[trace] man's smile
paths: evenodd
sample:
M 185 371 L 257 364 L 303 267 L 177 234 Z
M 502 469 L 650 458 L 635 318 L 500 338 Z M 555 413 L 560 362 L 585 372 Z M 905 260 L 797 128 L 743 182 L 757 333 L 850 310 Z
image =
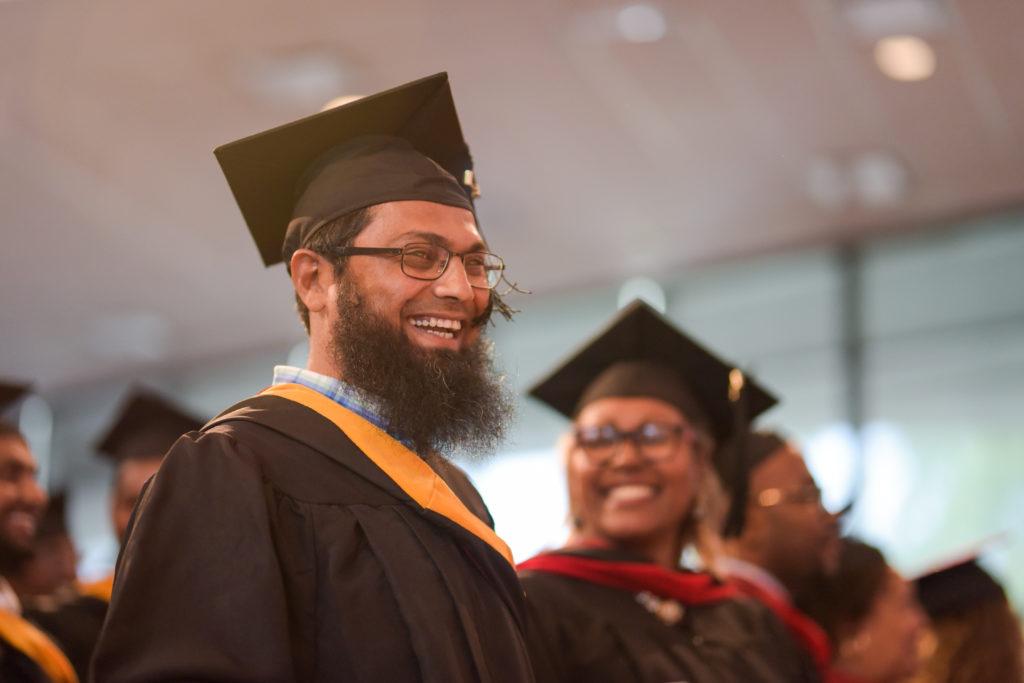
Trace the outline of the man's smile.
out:
M 451 339 L 458 335 L 462 328 L 462 321 L 457 319 L 427 316 L 418 316 L 410 319 L 413 325 L 427 332 L 446 338 Z
M 436 314 L 419 314 L 406 318 L 411 328 L 410 338 L 417 344 L 428 347 L 457 349 L 461 347 L 461 342 L 465 333 L 464 328 L 468 323 L 464 320 L 450 315 Z

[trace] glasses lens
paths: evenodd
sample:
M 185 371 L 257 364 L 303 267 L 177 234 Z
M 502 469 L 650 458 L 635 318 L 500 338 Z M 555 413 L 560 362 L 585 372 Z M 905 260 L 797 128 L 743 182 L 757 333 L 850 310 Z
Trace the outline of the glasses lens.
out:
M 475 287 L 489 289 L 495 287 L 500 280 L 504 266 L 502 259 L 496 255 L 486 252 L 475 252 L 463 256 L 463 264 L 470 284 Z
M 681 427 L 675 424 L 648 422 L 629 432 L 621 432 L 612 425 L 605 425 L 579 428 L 576 433 L 577 443 L 595 463 L 607 462 L 623 444 L 627 440 L 632 441 L 644 458 L 653 461 L 659 461 L 671 457 L 676 451 Z
M 638 436 L 642 444 L 647 445 L 657 445 L 665 442 L 671 439 L 672 435 L 672 426 L 659 423 L 649 422 L 641 425 L 638 431 Z
M 576 431 L 576 443 L 583 449 L 592 460 L 599 462 L 605 460 L 612 455 L 617 445 L 621 440 L 621 436 L 615 428 L 609 425 L 582 427 Z
M 443 247 L 427 243 L 414 243 L 405 245 L 402 255 L 402 267 L 404 272 L 411 277 L 425 279 L 433 279 L 439 277 L 443 271 L 450 253 Z
M 637 438 L 644 454 L 647 458 L 658 460 L 666 458 L 673 454 L 675 450 L 680 427 L 676 425 L 654 422 L 646 422 L 637 429 Z
M 821 505 L 821 490 L 815 485 L 808 485 L 796 489 L 786 490 L 775 488 L 766 489 L 757 496 L 758 503 L 763 507 L 770 507 L 782 504 L 809 505 Z

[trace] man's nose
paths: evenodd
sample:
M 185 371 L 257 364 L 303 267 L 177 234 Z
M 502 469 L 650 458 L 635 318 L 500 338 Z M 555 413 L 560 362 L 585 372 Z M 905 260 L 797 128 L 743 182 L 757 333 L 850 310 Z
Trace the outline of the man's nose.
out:
M 461 301 L 468 301 L 473 299 L 474 293 L 461 258 L 457 255 L 453 254 L 444 273 L 434 283 L 434 294 L 440 298 L 451 298 Z

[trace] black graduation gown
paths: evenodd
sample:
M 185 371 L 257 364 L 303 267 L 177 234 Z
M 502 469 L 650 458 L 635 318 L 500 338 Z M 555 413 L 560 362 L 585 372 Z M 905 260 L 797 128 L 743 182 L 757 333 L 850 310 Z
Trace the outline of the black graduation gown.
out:
M 669 626 L 643 606 L 634 593 L 585 581 L 540 571 L 522 571 L 521 580 L 526 593 L 529 617 L 528 638 L 538 682 L 642 682 L 659 683 L 676 682 L 753 683 L 817 681 L 817 675 L 805 662 L 780 623 L 768 609 L 748 598 L 732 598 L 710 604 L 685 606 L 681 621 Z M 588 558 L 618 562 L 638 562 L 637 558 L 612 550 L 571 550 Z
M 296 681 L 469 681 L 520 682 L 533 680 L 523 633 L 525 613 L 515 569 L 487 543 L 446 517 L 420 506 L 358 449 L 345 433 L 317 411 L 278 396 L 261 395 L 239 404 L 198 433 L 186 435 L 176 443 L 141 498 L 119 561 L 110 609 L 93 662 L 94 679 L 106 683 L 170 680 L 273 682 Z M 446 467 L 452 487 L 469 506 L 484 514 L 468 480 Z
M 49 679 L 35 662 L 19 650 L 11 645 L 4 639 L 0 637 L 0 680 L 4 683 L 48 683 Z
M 25 618 L 34 623 L 47 633 L 58 647 L 63 651 L 81 681 L 88 680 L 89 664 L 107 612 L 108 602 L 93 596 L 81 595 L 52 609 L 26 609 Z
M 0 683 L 34 683 L 38 681 L 50 683 L 77 683 L 78 679 L 74 670 L 64 654 L 48 635 L 18 614 L 0 609 Z

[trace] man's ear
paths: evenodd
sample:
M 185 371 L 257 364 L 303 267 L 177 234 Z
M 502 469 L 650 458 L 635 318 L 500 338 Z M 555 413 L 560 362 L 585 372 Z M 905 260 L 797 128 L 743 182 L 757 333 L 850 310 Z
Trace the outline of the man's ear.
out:
M 329 298 L 329 288 L 335 279 L 332 265 L 323 257 L 308 249 L 298 249 L 292 255 L 290 261 L 290 276 L 296 293 L 312 314 L 322 312 L 327 305 Z

